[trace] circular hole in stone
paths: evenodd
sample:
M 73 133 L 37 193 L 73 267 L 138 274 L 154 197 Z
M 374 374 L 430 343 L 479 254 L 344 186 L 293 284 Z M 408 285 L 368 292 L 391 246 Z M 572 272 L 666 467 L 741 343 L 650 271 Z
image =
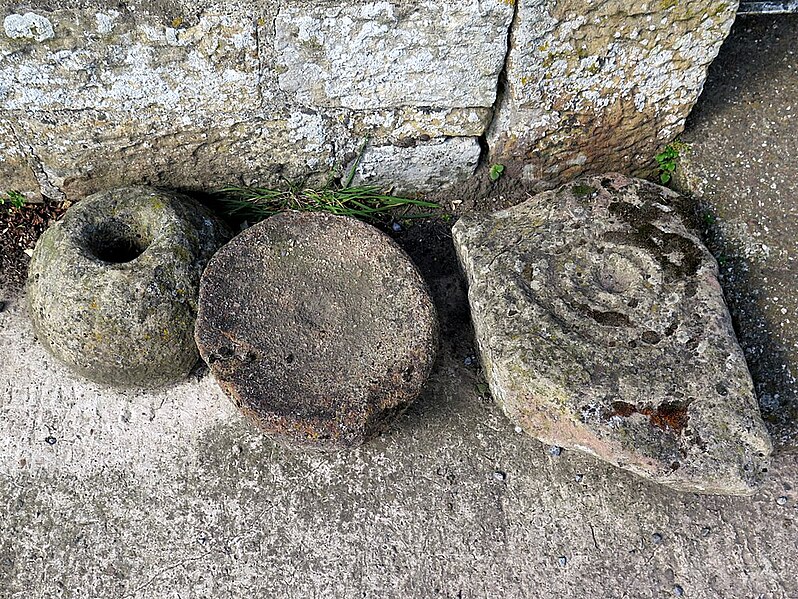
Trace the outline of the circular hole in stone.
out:
M 110 263 L 125 263 L 133 261 L 143 253 L 149 245 L 149 241 L 145 235 L 134 227 L 117 219 L 109 219 L 89 228 L 86 237 L 87 248 L 93 256 L 102 261 Z

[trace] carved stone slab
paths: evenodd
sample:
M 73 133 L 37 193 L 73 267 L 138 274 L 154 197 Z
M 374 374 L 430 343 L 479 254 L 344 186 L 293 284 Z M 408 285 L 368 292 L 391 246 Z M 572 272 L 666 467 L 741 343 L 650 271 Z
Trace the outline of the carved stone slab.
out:
M 509 418 L 530 434 L 547 443 L 582 450 L 628 470 L 680 490 L 725 494 L 751 494 L 772 447 L 763 425 L 744 356 L 736 340 L 719 281 L 716 261 L 679 215 L 680 197 L 655 184 L 614 174 L 583 179 L 496 214 L 466 216 L 453 227 L 454 240 L 469 284 L 469 297 L 481 357 L 492 392 Z
M 199 359 L 193 336 L 201 273 L 216 250 L 230 237 L 227 227 L 198 202 L 180 194 L 148 187 L 128 187 L 99 192 L 76 203 L 39 238 L 31 259 L 26 287 L 28 311 L 39 340 L 53 355 L 84 377 L 108 386 L 148 388 L 175 383 L 188 375 Z

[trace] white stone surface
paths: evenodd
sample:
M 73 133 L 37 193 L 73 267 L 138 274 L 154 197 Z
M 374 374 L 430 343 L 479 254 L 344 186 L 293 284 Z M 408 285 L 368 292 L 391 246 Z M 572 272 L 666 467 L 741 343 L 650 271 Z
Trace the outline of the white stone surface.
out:
M 87 109 L 133 111 L 151 108 L 190 118 L 196 113 L 240 113 L 259 109 L 259 66 L 254 25 L 250 19 L 210 13 L 203 14 L 195 25 L 178 30 L 161 25 L 157 17 L 108 15 L 83 12 L 60 11 L 53 14 L 59 25 L 59 36 L 49 44 L 38 44 L 21 53 L 14 46 L 0 47 L 0 102 L 5 110 L 82 110 Z
M 314 106 L 341 106 L 356 109 L 375 109 L 405 105 L 447 107 L 490 107 L 495 100 L 497 80 L 506 53 L 507 33 L 513 13 L 512 3 L 499 0 L 449 0 L 433 3 L 385 1 L 359 3 L 339 2 L 333 5 L 310 6 L 303 2 L 288 3 L 277 16 L 275 44 L 281 89 L 294 95 L 299 104 Z
M 12 39 L 29 38 L 38 42 L 42 42 L 54 37 L 54 30 L 51 21 L 44 16 L 31 12 L 27 12 L 23 14 L 11 14 L 4 18 L 4 30 L 6 35 Z
M 367 148 L 362 157 L 353 181 L 355 184 L 363 182 L 394 188 L 395 193 L 404 193 L 413 189 L 421 191 L 435 191 L 447 185 L 452 181 L 463 180 L 474 173 L 479 159 L 480 147 L 477 138 L 453 138 L 425 143 L 420 143 L 411 147 L 381 146 Z M 412 182 L 412 186 L 404 182 Z

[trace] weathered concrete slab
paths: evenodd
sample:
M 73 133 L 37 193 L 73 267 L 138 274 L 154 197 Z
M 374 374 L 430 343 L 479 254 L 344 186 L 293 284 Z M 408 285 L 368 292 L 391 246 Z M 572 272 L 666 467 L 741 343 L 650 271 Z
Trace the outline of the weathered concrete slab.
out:
M 159 393 L 113 393 L 74 378 L 39 347 L 16 299 L 0 315 L 0 537 L 0 590 L 12 599 L 46 596 L 150 599 L 173 596 L 225 597 L 256 593 L 277 597 L 485 597 L 670 597 L 679 586 L 687 597 L 749 596 L 790 597 L 798 594 L 796 534 L 798 496 L 791 486 L 798 475 L 796 457 L 777 458 L 761 491 L 752 498 L 726 498 L 677 493 L 573 451 L 553 458 L 539 442 L 517 432 L 491 401 L 480 398 L 474 371 L 463 365 L 462 355 L 448 355 L 433 376 L 427 393 L 382 437 L 353 452 L 329 455 L 289 451 L 273 444 L 245 422 L 207 375 Z M 456 278 L 435 280 L 436 289 L 448 289 Z
M 795 160 L 798 155 L 798 76 L 795 67 L 798 50 L 798 16 L 744 18 L 738 22 L 709 78 L 705 92 L 682 140 L 689 146 L 682 154 L 678 185 L 699 199 L 708 246 L 718 258 L 729 307 L 756 386 L 762 412 L 777 450 L 798 451 L 798 226 L 798 182 L 795 176 Z
M 469 284 L 469 299 L 482 361 L 492 393 L 511 420 L 533 436 L 548 443 L 585 451 L 621 467 L 677 489 L 708 493 L 752 494 L 772 449 L 761 419 L 748 369 L 734 333 L 718 280 L 715 260 L 679 214 L 681 199 L 676 193 L 646 181 L 611 174 L 581 179 L 495 214 L 463 216 L 453 228 L 454 241 Z

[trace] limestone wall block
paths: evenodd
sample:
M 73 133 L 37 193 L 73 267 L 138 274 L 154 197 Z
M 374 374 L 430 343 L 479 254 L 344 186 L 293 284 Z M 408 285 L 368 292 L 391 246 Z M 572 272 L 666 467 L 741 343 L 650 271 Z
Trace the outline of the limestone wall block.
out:
M 362 180 L 389 181 L 393 187 L 416 191 L 457 183 L 473 173 L 480 160 L 517 166 L 524 176 L 547 188 L 584 173 L 612 170 L 641 175 L 653 168 L 653 155 L 678 134 L 701 89 L 706 72 L 734 18 L 738 3 L 711 0 L 628 3 L 617 0 L 449 0 L 433 4 L 412 0 L 243 2 L 228 6 L 214 0 L 135 0 L 112 8 L 104 3 L 34 2 L 25 7 L 0 0 L 0 172 L 7 183 L 33 197 L 70 197 L 107 186 L 150 184 L 205 190 L 221 184 L 280 181 L 284 177 L 324 180 L 330 172 L 341 172 L 368 140 Z M 432 156 L 438 160 L 420 170 L 416 163 Z M 406 168 L 399 168 L 398 156 L 412 156 Z
M 491 107 L 495 100 L 497 79 L 503 65 L 507 41 L 507 33 L 513 14 L 512 2 L 498 0 L 448 0 L 432 3 L 414 1 L 391 2 L 381 1 L 354 3 L 346 1 L 310 6 L 305 2 L 294 1 L 281 9 L 276 19 L 275 44 L 281 89 L 293 95 L 300 105 L 339 106 L 357 109 L 377 109 L 404 106 L 467 107 Z
M 652 166 L 654 154 L 681 131 L 685 119 L 701 91 L 708 66 L 715 57 L 734 20 L 737 2 L 661 0 L 657 2 L 630 3 L 611 0 L 592 2 L 585 0 L 518 0 L 507 62 L 504 94 L 487 137 L 492 161 L 515 160 L 524 164 L 526 177 L 550 186 L 584 172 L 597 172 L 610 169 L 642 174 Z

